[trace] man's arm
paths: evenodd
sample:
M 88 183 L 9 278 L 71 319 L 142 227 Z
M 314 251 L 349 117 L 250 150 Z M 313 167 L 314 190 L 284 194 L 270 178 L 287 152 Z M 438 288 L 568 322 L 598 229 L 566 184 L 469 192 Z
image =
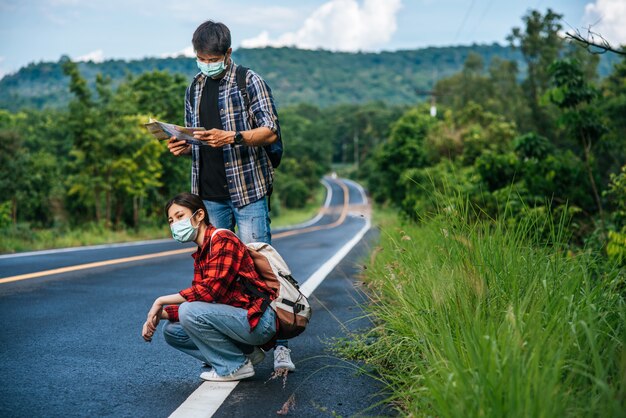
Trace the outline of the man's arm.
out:
M 260 127 L 250 130 L 241 132 L 243 139 L 242 145 L 253 146 L 263 146 L 271 144 L 277 140 L 278 138 L 277 134 L 267 127 Z M 225 131 L 217 129 L 213 129 L 206 131 L 198 131 L 194 132 L 194 137 L 205 142 L 212 147 L 221 147 L 225 145 L 235 143 L 235 136 L 236 132 L 232 131 Z M 179 153 L 173 155 L 182 155 L 182 149 Z M 188 153 L 190 153 L 191 146 L 189 149 Z M 170 147 L 170 143 L 168 143 L 168 147 Z M 169 149 L 173 153 L 172 148 Z

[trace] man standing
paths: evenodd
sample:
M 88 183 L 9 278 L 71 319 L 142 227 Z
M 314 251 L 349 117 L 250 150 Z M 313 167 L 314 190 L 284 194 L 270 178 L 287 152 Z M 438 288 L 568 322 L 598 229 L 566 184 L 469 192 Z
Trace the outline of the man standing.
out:
M 245 243 L 254 242 L 271 243 L 270 223 L 267 194 L 271 189 L 273 178 L 273 169 L 264 148 L 280 139 L 280 130 L 277 113 L 270 88 L 260 76 L 252 71 L 247 71 L 245 84 L 249 102 L 248 107 L 237 85 L 236 74 L 237 65 L 233 62 L 230 31 L 224 24 L 208 21 L 200 25 L 193 34 L 192 43 L 196 54 L 199 71 L 187 89 L 185 100 L 185 123 L 187 127 L 204 127 L 207 131 L 198 131 L 193 135 L 207 145 L 193 145 L 171 138 L 168 144 L 169 151 L 176 156 L 192 155 L 191 192 L 201 197 L 207 210 L 210 222 L 216 227 L 234 230 L 237 224 L 239 238 Z M 295 370 L 286 341 L 279 341 L 274 352 L 274 367 Z

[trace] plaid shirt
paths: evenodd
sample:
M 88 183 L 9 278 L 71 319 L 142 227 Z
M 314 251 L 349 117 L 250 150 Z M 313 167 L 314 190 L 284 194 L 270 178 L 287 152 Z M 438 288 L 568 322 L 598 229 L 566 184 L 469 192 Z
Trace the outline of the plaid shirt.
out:
M 224 77 L 220 80 L 218 106 L 223 129 L 227 131 L 245 131 L 259 127 L 267 127 L 280 136 L 277 113 L 270 88 L 259 75 L 249 70 L 246 77 L 247 92 L 250 99 L 249 112 L 245 107 L 244 101 L 236 82 L 236 66 L 232 61 Z M 244 145 L 228 144 L 223 147 L 225 171 L 230 196 L 235 207 L 239 208 L 256 201 L 266 196 L 273 179 L 273 170 L 263 147 L 252 147 Z M 187 127 L 200 127 L 200 100 L 207 76 L 198 73 L 186 91 L 185 102 L 185 123 Z M 199 195 L 200 157 L 199 146 L 192 146 L 191 193 Z
M 248 310 L 248 319 L 252 331 L 256 327 L 263 312 L 261 308 L 264 299 L 253 297 L 246 292 L 241 280 L 248 280 L 261 291 L 269 295 L 272 299 L 276 297 L 275 292 L 267 286 L 257 273 L 252 259 L 247 250 L 247 246 L 228 230 L 223 230 L 216 233 L 211 241 L 211 235 L 216 228 L 210 225 L 206 231 L 203 244 L 192 256 L 194 260 L 194 276 L 191 287 L 180 291 L 179 294 L 189 301 L 199 301 L 219 303 L 241 308 Z M 165 308 L 171 321 L 178 322 L 178 305 L 170 305 Z

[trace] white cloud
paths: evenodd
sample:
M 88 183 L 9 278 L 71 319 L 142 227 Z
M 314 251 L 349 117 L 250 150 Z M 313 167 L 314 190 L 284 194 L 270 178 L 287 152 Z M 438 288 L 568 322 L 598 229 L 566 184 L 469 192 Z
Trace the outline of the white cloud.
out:
M 588 3 L 585 7 L 585 12 L 584 21 L 586 25 L 592 25 L 591 30 L 596 33 L 600 34 L 614 46 L 621 44 L 626 44 L 626 2 L 623 0 L 595 0 L 595 3 Z
M 272 39 L 266 30 L 255 37 L 243 40 L 240 46 L 248 48 L 270 46 L 294 46 L 305 49 L 312 49 L 321 48 L 342 51 L 376 50 L 384 46 L 391 38 L 397 29 L 396 16 L 401 7 L 401 0 L 364 0 L 361 6 L 357 0 L 331 0 L 318 7 L 304 22 L 301 28 L 297 31 L 284 33 L 277 38 Z
M 82 62 L 84 62 L 91 61 L 95 63 L 99 63 L 104 61 L 104 54 L 102 50 L 98 49 L 90 52 L 86 54 L 75 58 L 75 61 Z
M 196 57 L 195 52 L 192 45 L 187 47 L 177 52 L 173 53 L 164 53 L 159 56 L 162 58 L 175 58 L 181 56 L 187 57 L 194 58 Z

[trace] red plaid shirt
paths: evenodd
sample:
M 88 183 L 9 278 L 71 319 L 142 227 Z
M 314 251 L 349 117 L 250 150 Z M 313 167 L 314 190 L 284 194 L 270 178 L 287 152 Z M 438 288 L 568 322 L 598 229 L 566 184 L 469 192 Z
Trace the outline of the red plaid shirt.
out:
M 180 291 L 179 294 L 189 301 L 199 301 L 220 303 L 248 310 L 248 319 L 252 331 L 256 327 L 262 314 L 261 307 L 263 299 L 249 295 L 240 280 L 248 280 L 261 291 L 269 295 L 272 299 L 276 296 L 273 290 L 268 287 L 255 270 L 254 262 L 248 252 L 245 244 L 232 232 L 227 230 L 218 231 L 211 241 L 211 235 L 216 228 L 210 225 L 206 230 L 203 244 L 192 256 L 194 260 L 194 276 L 191 287 Z M 165 308 L 171 321 L 178 322 L 178 305 L 170 305 Z

